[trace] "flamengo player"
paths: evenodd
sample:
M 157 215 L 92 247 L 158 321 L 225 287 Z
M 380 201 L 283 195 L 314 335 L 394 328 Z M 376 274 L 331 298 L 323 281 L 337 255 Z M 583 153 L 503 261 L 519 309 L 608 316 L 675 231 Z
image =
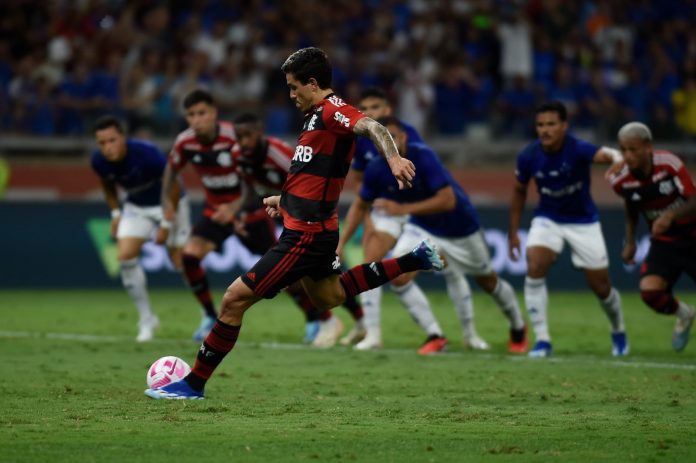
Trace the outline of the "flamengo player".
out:
M 404 273 L 418 270 L 441 269 L 445 266 L 431 243 L 423 242 L 411 252 L 397 258 L 359 265 L 340 274 L 340 261 L 335 252 L 338 242 L 338 225 L 337 204 L 355 147 L 356 135 L 369 136 L 387 160 L 400 188 L 410 187 L 415 171 L 413 164 L 399 155 L 395 144 L 386 128 L 361 113 L 334 94 L 331 88 L 331 66 L 325 53 L 317 48 L 312 47 L 299 50 L 290 55 L 281 68 L 285 74 L 291 97 L 298 109 L 306 114 L 288 177 L 281 194 L 263 199 L 270 216 L 283 216 L 284 229 L 278 244 L 266 253 L 253 268 L 232 283 L 224 295 L 219 318 L 199 350 L 193 370 L 184 380 L 155 390 L 147 389 L 144 394 L 156 399 L 202 399 L 205 384 L 219 364 L 235 345 L 246 310 L 263 298 L 273 298 L 282 288 L 300 280 L 314 303 L 319 309 L 329 309 L 344 302 L 348 294 L 354 295 L 383 284 Z
M 657 313 L 677 316 L 672 338 L 672 346 L 675 351 L 681 351 L 686 347 L 696 312 L 694 308 L 674 297 L 671 289 L 682 273 L 686 273 L 696 283 L 696 185 L 681 160 L 670 152 L 653 149 L 651 130 L 641 122 L 632 122 L 623 126 L 618 133 L 618 138 L 625 161 L 624 167 L 610 180 L 614 189 L 624 200 L 626 215 L 626 234 L 622 257 L 625 263 L 633 263 L 636 251 L 636 239 L 635 232 L 640 212 L 644 216 L 651 229 L 651 244 L 649 252 L 641 268 L 640 289 L 642 301 Z
M 255 114 L 246 113 L 235 118 L 234 123 L 238 141 L 233 153 L 239 172 L 253 193 L 248 195 L 235 222 L 237 235 L 249 235 L 244 226 L 248 219 L 262 213 L 262 219 L 269 220 L 262 202 L 263 197 L 279 194 L 286 179 L 295 150 L 280 139 L 264 134 L 262 123 Z M 303 310 L 307 318 L 307 330 L 304 342 L 311 342 L 315 347 L 326 348 L 334 346 L 343 328 L 340 320 L 327 310 L 321 311 L 314 306 L 300 283 L 297 282 L 287 288 L 287 292 Z M 353 296 L 348 296 L 344 304 L 356 322 L 356 329 L 362 329 L 362 307 Z

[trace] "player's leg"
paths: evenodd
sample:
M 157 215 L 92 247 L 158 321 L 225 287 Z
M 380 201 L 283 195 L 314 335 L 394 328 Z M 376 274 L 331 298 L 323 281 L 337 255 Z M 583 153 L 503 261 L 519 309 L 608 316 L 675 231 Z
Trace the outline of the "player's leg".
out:
M 630 348 L 626 335 L 620 294 L 617 289 L 612 287 L 608 267 L 609 263 L 608 256 L 600 224 L 596 222 L 591 224 L 563 225 L 564 236 L 572 250 L 572 263 L 578 268 L 583 269 L 588 285 L 597 297 L 610 323 L 612 346 L 612 355 L 617 356 L 628 355 Z
M 174 269 L 178 272 L 183 272 L 183 249 L 191 234 L 190 211 L 190 206 L 186 197 L 181 198 L 177 208 L 176 219 L 170 231 L 167 240 L 168 253 Z
M 676 321 L 672 336 L 672 346 L 675 351 L 681 352 L 687 345 L 696 313 L 693 307 L 674 297 L 672 288 L 684 270 L 696 282 L 696 250 L 657 240 L 652 240 L 650 250 L 641 268 L 640 292 L 643 302 L 656 312 L 665 315 L 675 315 Z

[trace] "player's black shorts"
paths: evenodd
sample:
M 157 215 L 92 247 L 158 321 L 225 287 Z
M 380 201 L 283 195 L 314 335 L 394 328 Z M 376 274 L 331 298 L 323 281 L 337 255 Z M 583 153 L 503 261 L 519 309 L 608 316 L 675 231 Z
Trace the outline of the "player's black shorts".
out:
M 265 219 L 260 217 L 246 222 L 245 227 L 247 233 L 246 236 L 236 235 L 240 241 L 252 254 L 261 255 L 270 249 L 276 242 L 275 233 L 275 223 L 266 215 Z M 226 239 L 236 233 L 233 224 L 223 224 L 216 222 L 204 215 L 195 225 L 192 231 L 192 235 L 198 236 L 214 243 L 218 251 Z
M 249 271 L 242 276 L 242 281 L 248 286 L 259 296 L 266 298 L 273 298 L 279 291 L 306 276 L 318 281 L 332 274 L 341 274 L 340 261 L 335 252 L 337 247 L 339 238 L 338 231 L 313 233 L 284 229 L 277 244 L 264 255 Z
M 683 272 L 690 276 L 692 280 L 696 282 L 696 240 L 684 240 L 666 241 L 651 239 L 651 246 L 644 262 L 641 267 L 641 276 L 652 275 L 657 275 L 663 278 L 667 281 L 670 288 L 674 285 Z

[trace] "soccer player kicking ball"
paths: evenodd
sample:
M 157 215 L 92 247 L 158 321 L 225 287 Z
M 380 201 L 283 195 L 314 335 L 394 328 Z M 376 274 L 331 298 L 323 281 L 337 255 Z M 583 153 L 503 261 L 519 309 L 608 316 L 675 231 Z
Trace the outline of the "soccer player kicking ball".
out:
M 356 135 L 369 136 L 386 159 L 400 188 L 410 187 L 415 171 L 413 164 L 400 156 L 387 129 L 346 103 L 331 90 L 332 69 L 326 54 L 316 47 L 301 49 L 290 55 L 281 68 L 285 74 L 291 100 L 306 115 L 287 179 L 280 195 L 266 198 L 264 203 L 271 218 L 282 216 L 284 228 L 278 243 L 259 260 L 256 265 L 229 286 L 223 298 L 219 317 L 199 350 L 193 370 L 185 379 L 158 389 L 145 389 L 146 396 L 158 399 L 202 399 L 206 382 L 223 359 L 233 348 L 237 340 L 245 311 L 263 298 L 272 298 L 282 289 L 299 280 L 316 306 L 321 309 L 330 309 L 344 302 L 348 294 L 355 295 L 384 284 L 402 274 L 419 270 L 442 270 L 444 264 L 433 245 L 424 241 L 408 254 L 395 258 L 360 265 L 341 273 L 340 261 L 335 252 L 338 244 L 338 223 L 337 204 L 355 147 Z
M 642 300 L 657 313 L 677 316 L 672 338 L 672 348 L 679 353 L 686 347 L 696 312 L 693 307 L 675 298 L 671 289 L 682 273 L 686 273 L 696 283 L 696 185 L 681 160 L 670 152 L 653 149 L 651 130 L 641 122 L 632 122 L 623 126 L 618 133 L 618 139 L 625 161 L 623 168 L 611 178 L 613 190 L 624 199 L 626 222 L 626 234 L 622 257 L 625 263 L 635 264 L 636 244 L 635 232 L 640 212 L 644 216 L 651 229 L 651 243 L 649 252 L 642 266 L 639 286 Z

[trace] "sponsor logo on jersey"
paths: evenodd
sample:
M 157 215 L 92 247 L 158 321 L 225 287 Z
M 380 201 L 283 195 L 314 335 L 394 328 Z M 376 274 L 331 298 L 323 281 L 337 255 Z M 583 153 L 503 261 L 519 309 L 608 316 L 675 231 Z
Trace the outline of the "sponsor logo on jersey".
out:
M 335 120 L 340 124 L 348 128 L 350 127 L 350 118 L 337 111 L 334 115 L 334 120 Z
M 330 96 L 328 99 L 334 106 L 339 107 L 345 106 L 346 104 L 340 97 L 333 95 L 334 96 Z
M 312 147 L 303 145 L 298 145 L 295 150 L 294 157 L 293 155 L 292 161 L 307 162 L 311 161 L 313 155 L 313 151 Z
M 305 131 L 310 131 L 315 130 L 316 120 L 317 122 L 318 114 L 316 113 L 314 113 L 307 124 Z
M 232 164 L 232 157 L 229 151 L 223 151 L 218 154 L 217 158 L 217 162 L 220 166 L 227 167 L 231 166 Z
M 340 259 L 337 255 L 335 258 L 335 259 L 332 264 L 332 268 L 335 270 L 339 269 L 341 265 Z
M 666 180 L 659 183 L 659 192 L 663 195 L 670 195 L 674 190 L 674 186 L 673 184 L 670 180 Z
M 219 176 L 205 175 L 200 178 L 204 186 L 211 189 L 218 188 L 233 188 L 239 185 L 239 176 L 235 173 L 230 173 L 230 174 Z

